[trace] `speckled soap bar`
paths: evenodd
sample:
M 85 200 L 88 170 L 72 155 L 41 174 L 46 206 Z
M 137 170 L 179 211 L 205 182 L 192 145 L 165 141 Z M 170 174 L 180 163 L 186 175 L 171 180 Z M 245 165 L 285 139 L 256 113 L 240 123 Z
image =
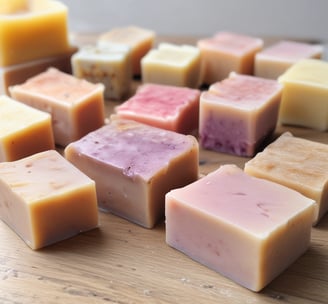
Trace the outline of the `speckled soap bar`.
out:
M 65 157 L 96 182 L 99 207 L 145 227 L 152 228 L 164 215 L 164 208 L 165 194 L 171 189 L 182 186 L 198 179 L 198 142 L 192 135 L 185 135 L 157 128 L 130 120 L 118 119 L 112 119 L 110 123 L 67 146 L 65 150 Z

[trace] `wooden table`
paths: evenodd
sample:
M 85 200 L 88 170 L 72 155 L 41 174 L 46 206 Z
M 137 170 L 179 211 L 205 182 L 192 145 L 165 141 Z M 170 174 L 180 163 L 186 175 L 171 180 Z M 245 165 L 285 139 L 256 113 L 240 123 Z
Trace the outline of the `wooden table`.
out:
M 316 227 L 312 229 L 312 238 L 309 250 L 284 272 L 259 293 L 252 292 L 194 261 L 165 243 L 165 225 L 163 221 L 150 231 L 113 215 L 100 212 L 100 228 L 82 234 L 38 251 L 33 251 L 8 227 L 0 221 L 0 304 L 19 303 L 121 303 L 250 303 L 328 303 L 328 216 L 324 217 Z M 217 168 L 222 164 L 233 163 L 242 168 L 248 159 L 219 153 L 200 150 L 200 173 L 205 174 Z M 277 127 L 275 137 L 287 130 L 297 136 L 328 144 L 328 133 L 299 128 Z M 107 101 L 106 103 L 108 114 L 116 103 Z

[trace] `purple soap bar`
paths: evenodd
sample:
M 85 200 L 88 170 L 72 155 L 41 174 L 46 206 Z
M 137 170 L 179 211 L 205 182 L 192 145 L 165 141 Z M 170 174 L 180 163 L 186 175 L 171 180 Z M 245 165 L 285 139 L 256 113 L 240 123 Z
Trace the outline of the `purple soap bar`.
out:
M 201 146 L 206 149 L 243 156 L 253 156 L 261 144 L 274 130 L 277 123 L 279 106 L 281 98 L 282 87 L 276 80 L 272 80 L 249 76 L 231 73 L 229 77 L 221 82 L 218 82 L 210 86 L 209 90 L 202 93 L 200 100 L 199 137 Z
M 118 119 L 111 120 L 109 124 L 87 135 L 81 139 L 68 145 L 65 150 L 65 157 L 96 182 L 98 201 L 100 209 L 106 210 L 147 228 L 152 228 L 160 218 L 164 216 L 165 194 L 172 189 L 186 185 L 198 179 L 198 142 L 192 135 L 186 135 L 164 130 L 130 120 Z

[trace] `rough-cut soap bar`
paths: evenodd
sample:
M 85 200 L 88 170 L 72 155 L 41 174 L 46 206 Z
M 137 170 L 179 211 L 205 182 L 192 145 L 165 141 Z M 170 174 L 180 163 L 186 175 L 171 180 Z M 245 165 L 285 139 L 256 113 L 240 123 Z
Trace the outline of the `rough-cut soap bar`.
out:
M 129 47 L 131 51 L 131 55 L 132 73 L 135 75 L 140 75 L 141 71 L 141 60 L 148 52 L 152 48 L 155 38 L 155 32 L 150 30 L 139 27 L 133 26 L 127 26 L 129 27 L 115 28 L 108 32 L 101 35 L 98 40 L 98 46 L 105 46 L 109 44 L 119 44 L 124 45 Z
M 284 40 L 276 43 L 264 49 L 256 54 L 255 59 L 255 70 L 254 72 L 255 76 L 267 78 L 272 79 L 276 79 L 286 71 L 290 67 L 298 61 L 302 59 L 309 58 L 315 58 L 320 59 L 322 55 L 323 51 L 323 47 L 320 45 L 315 45 L 307 43 Z
M 285 124 L 296 125 L 316 129 L 320 131 L 324 131 L 328 130 L 328 62 L 316 59 L 303 59 L 295 64 L 284 73 L 278 80 L 280 82 L 284 85 L 279 116 L 279 122 Z
M 142 79 L 144 83 L 155 83 L 160 84 L 195 88 L 199 87 L 202 81 L 201 67 L 200 52 L 198 48 L 190 45 L 177 45 L 166 43 L 161 43 L 157 49 L 153 49 L 144 56 L 141 62 L 142 70 Z
M 282 87 L 276 80 L 271 80 L 245 75 L 240 75 L 232 72 L 229 77 L 221 82 L 218 82 L 209 87 L 209 91 L 202 92 L 200 100 L 199 136 L 201 146 L 208 149 L 220 152 L 235 154 L 242 156 L 253 156 L 257 151 L 263 142 L 274 130 L 277 123 L 279 107 L 281 97 Z
M 98 204 L 101 209 L 109 211 L 147 228 L 152 228 L 164 215 L 165 194 L 171 189 L 183 186 L 198 179 L 198 142 L 192 135 L 184 135 L 142 124 L 131 120 L 113 119 L 110 123 L 95 131 L 90 133 L 81 139 L 67 146 L 65 150 L 65 157 L 96 182 Z
M 263 150 L 263 152 L 259 153 L 252 159 L 245 164 L 245 170 L 248 174 L 273 181 L 289 187 L 316 201 L 317 205 L 317 209 L 314 219 L 314 224 L 316 224 L 328 210 L 328 145 L 308 140 L 302 138 L 294 137 L 291 133 L 286 132 Z
M 297 192 L 273 182 L 249 176 L 240 169 L 233 165 L 225 165 L 201 179 L 183 188 L 173 190 L 166 195 L 166 242 L 171 246 L 181 251 L 193 259 L 231 279 L 245 287 L 258 292 L 281 273 L 301 255 L 306 251 L 310 243 L 311 227 L 314 209 L 314 202 Z
M 67 17 L 67 7 L 58 1 L 48 0 L 41 1 L 39 0 L 26 1 L 24 5 L 20 4 L 17 6 L 11 6 L 6 14 L 0 14 L 0 66 L 7 66 L 21 63 L 46 57 L 55 56 L 69 52 L 70 46 L 68 40 Z
M 71 47 L 69 51 L 63 54 L 35 60 L 24 63 L 9 66 L 5 67 L 0 67 L 0 93 L 10 94 L 8 88 L 11 86 L 25 82 L 28 79 L 34 76 L 47 70 L 48 68 L 53 67 L 67 73 L 72 73 L 71 64 L 71 56 L 77 51 L 77 47 Z
M 54 68 L 49 68 L 48 70 L 29 79 L 22 84 L 13 86 L 9 88 L 10 93 L 12 97 L 22 102 L 39 109 L 48 112 L 52 115 L 52 120 L 55 142 L 60 145 L 64 146 L 71 142 L 100 127 L 104 124 L 104 96 L 103 98 L 104 86 L 101 84 L 93 84 L 85 80 L 76 78 L 71 75 L 62 72 Z
M 199 105 L 200 91 L 196 89 L 177 87 L 173 86 L 150 84 L 145 84 L 139 87 L 135 95 L 122 104 L 116 107 L 115 111 L 119 117 L 131 119 L 157 127 L 185 134 L 191 133 L 198 128 L 199 114 Z
M 13 162 L 6 162 L 0 163 L 0 218 L 6 223 L 33 249 L 37 249 L 71 237 L 81 232 L 96 228 L 98 224 L 98 214 L 95 183 L 71 164 L 55 150 L 50 150 Z
M 263 46 L 263 40 L 259 38 L 239 34 L 230 32 L 218 32 L 214 37 L 199 40 L 197 44 L 201 52 L 202 67 L 204 75 L 203 82 L 209 85 L 227 78 L 231 71 L 242 74 L 247 74 L 252 75 L 254 71 L 254 62 L 255 54 L 261 50 Z
M 13 161 L 33 154 L 39 152 L 55 148 L 53 133 L 51 122 L 51 116 L 47 113 L 42 112 L 38 110 L 16 101 L 4 95 L 0 96 L 0 162 L 5 161 Z

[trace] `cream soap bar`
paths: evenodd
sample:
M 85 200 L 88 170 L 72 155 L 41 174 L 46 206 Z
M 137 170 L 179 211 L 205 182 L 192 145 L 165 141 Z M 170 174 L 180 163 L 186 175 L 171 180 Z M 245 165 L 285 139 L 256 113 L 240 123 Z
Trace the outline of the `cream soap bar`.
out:
M 96 182 L 98 204 L 101 209 L 115 214 L 147 228 L 152 228 L 164 215 L 165 194 L 171 189 L 183 186 L 198 179 L 198 142 L 192 135 L 184 135 L 156 128 L 130 120 L 118 119 L 113 119 L 105 126 L 87 135 L 81 139 L 67 146 L 65 150 L 65 157 Z
M 22 84 L 13 86 L 9 88 L 10 93 L 12 97 L 24 103 L 51 114 L 55 141 L 59 145 L 64 146 L 71 142 L 100 127 L 104 124 L 104 96 L 103 98 L 104 86 L 101 84 L 93 84 L 85 80 L 82 80 L 60 71 L 54 68 L 50 69 L 31 78 Z
M 240 75 L 232 72 L 229 77 L 221 82 L 215 83 L 206 91 L 201 94 L 200 103 L 199 134 L 200 143 L 203 148 L 226 153 L 235 154 L 241 156 L 253 156 L 257 151 L 265 139 L 269 137 L 276 127 L 281 96 L 282 87 L 277 81 L 265 79 L 247 75 Z
M 316 59 L 303 59 L 295 64 L 284 73 L 278 80 L 282 83 L 284 87 L 279 115 L 279 122 L 283 124 L 294 125 L 311 128 L 321 131 L 325 131 L 328 130 L 328 62 Z
M 0 11 L 0 66 L 4 66 L 15 65 L 21 63 L 46 57 L 56 56 L 68 52 L 70 48 L 68 40 L 67 17 L 67 7 L 58 1 L 48 0 L 31 0 L 24 3 L 20 3 L 16 0 L 7 0 L 12 4 L 7 3 L 8 6 Z
M 262 49 L 263 45 L 263 40 L 259 38 L 230 32 L 220 32 L 212 37 L 206 39 L 202 39 L 197 42 L 197 44 L 201 52 L 202 66 L 204 74 L 204 78 L 203 82 L 209 85 L 227 78 L 232 71 L 241 74 L 247 74 L 252 75 L 254 72 L 254 61 L 256 53 Z
M 17 161 L 0 163 L 0 218 L 10 227 L 33 249 L 37 249 L 71 237 L 98 226 L 98 216 L 95 183 L 71 164 L 55 150 L 48 150 Z
M 74 76 L 78 78 L 82 78 L 93 83 L 102 83 L 105 87 L 105 98 L 109 99 L 120 100 L 129 95 L 132 82 L 132 76 L 130 54 L 130 50 L 127 46 L 117 45 L 109 45 L 104 47 L 90 46 L 86 46 L 80 49 L 72 58 L 72 67 Z
M 142 79 L 144 83 L 155 83 L 160 84 L 195 88 L 199 87 L 202 81 L 201 65 L 200 56 L 200 52 L 198 48 L 190 45 L 178 45 L 166 43 L 161 43 L 157 49 L 153 49 L 144 56 L 141 62 L 142 70 Z
M 145 84 L 139 87 L 135 95 L 122 104 L 116 107 L 115 111 L 119 117 L 131 119 L 157 127 L 185 134 L 190 133 L 198 128 L 199 112 L 199 105 L 200 91 L 196 89 L 177 87 L 173 86 L 150 84 Z
M 67 73 L 72 73 L 71 64 L 71 56 L 77 51 L 77 47 L 71 47 L 69 51 L 63 54 L 58 55 L 35 60 L 19 64 L 9 66 L 5 67 L 0 67 L 0 93 L 4 93 L 10 95 L 9 91 L 9 87 L 14 85 L 23 83 L 28 79 L 34 76 L 47 70 L 48 68 L 53 67 Z
M 131 54 L 132 73 L 135 75 L 141 75 L 141 60 L 148 52 L 152 47 L 154 43 L 155 37 L 155 32 L 150 30 L 135 26 L 126 26 L 128 27 L 115 28 L 108 32 L 102 34 L 99 38 L 97 43 L 99 46 L 103 46 L 115 44 L 123 45 L 129 47 Z
M 302 59 L 311 58 L 315 58 L 320 59 L 322 55 L 323 51 L 323 46 L 310 44 L 308 43 L 284 40 L 276 43 L 264 49 L 256 54 L 255 59 L 255 76 L 262 77 L 272 79 L 277 79 L 281 75 L 289 68 L 298 61 Z
M 313 223 L 316 224 L 328 210 L 328 145 L 292 136 L 290 132 L 286 132 L 263 150 L 263 152 L 259 153 L 252 159 L 245 164 L 245 172 L 254 176 L 267 179 L 278 183 L 293 189 L 314 200 L 317 204 L 317 208 Z
M 193 259 L 218 272 L 245 287 L 258 292 L 281 273 L 307 250 L 310 242 L 311 228 L 314 209 L 314 202 L 295 191 L 270 181 L 249 176 L 240 169 L 233 165 L 225 165 L 201 179 L 185 187 L 170 191 L 166 196 L 166 242 L 171 246 L 184 253 Z
M 4 95 L 0 96 L 0 162 L 7 161 L 13 161 L 33 154 L 39 152 L 55 148 L 50 115 L 16 101 Z

